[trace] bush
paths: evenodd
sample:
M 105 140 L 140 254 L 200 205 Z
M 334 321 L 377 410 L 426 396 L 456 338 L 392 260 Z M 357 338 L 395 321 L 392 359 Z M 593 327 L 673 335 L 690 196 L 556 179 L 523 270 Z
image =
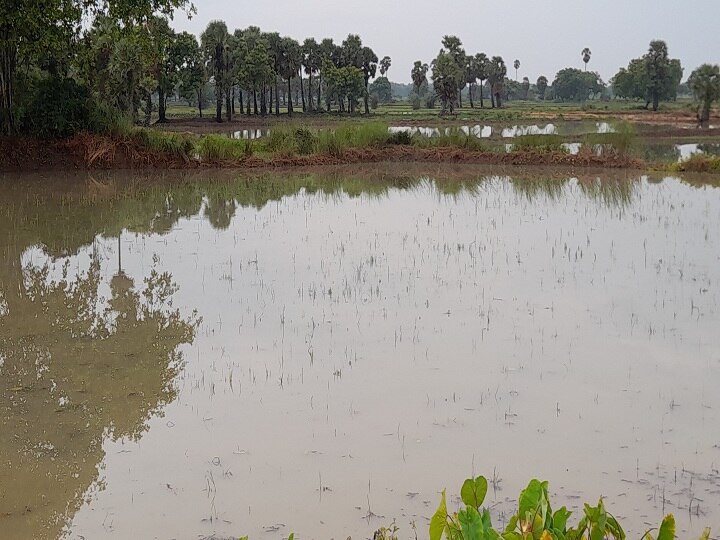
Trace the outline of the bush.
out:
M 377 95 L 375 94 L 371 94 L 369 98 L 369 102 L 370 106 L 373 110 L 377 109 L 379 105 L 379 99 Z
M 317 142 L 317 138 L 308 128 L 297 128 L 294 133 L 294 143 L 295 149 L 299 155 L 307 155 L 312 154 L 315 150 Z
M 429 109 L 434 109 L 436 104 L 436 95 L 432 94 L 426 97 L 426 107 Z
M 413 145 L 413 139 L 412 134 L 408 131 L 400 131 L 391 134 L 388 138 L 387 143 L 393 145 Z
M 22 112 L 21 125 L 24 131 L 31 135 L 42 138 L 64 138 L 92 128 L 91 119 L 90 92 L 86 87 L 69 78 L 49 77 L 38 82 L 35 86 L 25 108 Z

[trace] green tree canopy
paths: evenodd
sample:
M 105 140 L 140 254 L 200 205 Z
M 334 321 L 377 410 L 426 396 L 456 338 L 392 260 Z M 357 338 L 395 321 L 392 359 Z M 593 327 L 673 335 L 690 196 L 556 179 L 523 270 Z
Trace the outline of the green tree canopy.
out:
M 698 120 L 702 126 L 706 126 L 710 119 L 710 110 L 711 106 L 714 101 L 720 100 L 720 67 L 717 65 L 704 64 L 693 71 L 688 80 L 689 85 L 695 97 L 700 103 L 700 109 L 698 115 Z

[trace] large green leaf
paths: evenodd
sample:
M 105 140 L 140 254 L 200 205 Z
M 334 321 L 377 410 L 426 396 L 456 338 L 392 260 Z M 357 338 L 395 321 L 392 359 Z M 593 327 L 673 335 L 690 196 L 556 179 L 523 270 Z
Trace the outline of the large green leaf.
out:
M 543 523 L 545 521 L 549 507 L 547 492 L 548 488 L 548 483 L 533 479 L 521 493 L 519 499 L 519 516 L 523 519 L 529 520 L 534 519 L 534 516 L 539 513 L 542 517 Z
M 711 530 L 708 526 L 708 528 L 705 528 L 702 535 L 701 536 L 700 540 L 709 540 L 711 532 Z
M 464 540 L 484 540 L 484 528 L 481 516 L 473 506 L 467 506 L 466 510 L 462 510 L 458 513 L 458 517 L 462 531 Z
M 553 514 L 553 528 L 559 531 L 564 532 L 567 526 L 567 521 L 573 512 L 566 510 L 568 509 L 564 506 L 559 509 Z
M 675 519 L 673 515 L 669 513 L 663 520 L 658 533 L 657 540 L 674 540 L 676 527 L 675 526 Z
M 441 496 L 441 501 L 437 510 L 430 521 L 429 534 L 430 540 L 441 540 L 443 534 L 447 526 L 447 517 L 448 517 L 446 501 L 446 491 L 443 489 Z
M 461 490 L 461 496 L 463 503 L 478 510 L 483 502 L 487 493 L 488 487 L 488 482 L 483 476 L 479 476 L 475 479 L 469 478 L 463 484 Z

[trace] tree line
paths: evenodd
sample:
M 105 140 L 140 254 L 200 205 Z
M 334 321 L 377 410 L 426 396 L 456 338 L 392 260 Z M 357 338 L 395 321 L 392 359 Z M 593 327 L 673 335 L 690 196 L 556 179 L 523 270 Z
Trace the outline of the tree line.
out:
M 235 114 L 279 115 L 281 106 L 290 116 L 298 107 L 305 111 L 370 112 L 370 107 L 393 100 L 392 85 L 387 76 L 393 61 L 387 56 L 381 58 L 354 33 L 337 45 L 332 39 L 307 38 L 303 42 L 252 26 L 231 31 L 223 21 L 211 21 L 199 37 L 172 29 L 168 19 L 176 8 L 194 9 L 186 0 L 15 0 L 12 6 L 0 4 L 0 134 L 20 132 L 66 134 L 83 127 L 102 129 L 119 116 L 147 124 L 156 108 L 160 122 L 165 122 L 168 99 L 172 96 L 198 105 L 201 114 L 208 92 L 212 93 L 215 121 L 231 120 Z M 410 69 L 413 92 L 409 99 L 414 108 L 433 107 L 438 100 L 443 113 L 453 114 L 466 95 L 470 105 L 501 107 L 506 99 L 548 99 L 566 101 L 614 97 L 644 101 L 656 111 L 660 102 L 675 99 L 684 73 L 680 61 L 669 57 L 667 44 L 653 40 L 644 56 L 633 60 L 606 84 L 596 72 L 586 69 L 593 53 L 586 46 L 580 54 L 585 70 L 570 67 L 560 70 L 552 81 L 542 74 L 533 84 L 527 77 L 518 80 L 521 61 L 514 59 L 515 80 L 508 78 L 508 66 L 502 56 L 480 52 L 468 54 L 458 36 L 445 36 L 437 56 L 428 64 L 418 59 Z M 687 85 L 699 101 L 699 119 L 707 121 L 711 104 L 720 97 L 720 79 L 717 66 L 703 65 L 692 73 Z

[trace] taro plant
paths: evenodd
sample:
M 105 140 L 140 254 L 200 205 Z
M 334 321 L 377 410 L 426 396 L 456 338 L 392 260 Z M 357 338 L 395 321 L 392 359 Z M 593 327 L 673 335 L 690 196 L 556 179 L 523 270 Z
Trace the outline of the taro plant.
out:
M 440 504 L 430 523 L 429 534 L 430 540 L 521 540 L 626 540 L 625 532 L 615 517 L 606 510 L 603 499 L 600 499 L 597 506 L 584 505 L 583 515 L 576 527 L 569 527 L 568 521 L 573 513 L 563 506 L 553 513 L 549 499 L 548 483 L 533 479 L 519 496 L 517 512 L 513 515 L 504 531 L 500 532 L 493 528 L 489 509 L 481 508 L 487 492 L 487 480 L 481 476 L 465 480 L 460 493 L 464 507 L 452 514 L 448 512 L 445 489 L 441 494 Z M 649 530 L 640 540 L 675 540 L 675 519 L 671 513 L 661 522 L 656 539 Z M 710 528 L 704 530 L 700 540 L 709 540 Z

